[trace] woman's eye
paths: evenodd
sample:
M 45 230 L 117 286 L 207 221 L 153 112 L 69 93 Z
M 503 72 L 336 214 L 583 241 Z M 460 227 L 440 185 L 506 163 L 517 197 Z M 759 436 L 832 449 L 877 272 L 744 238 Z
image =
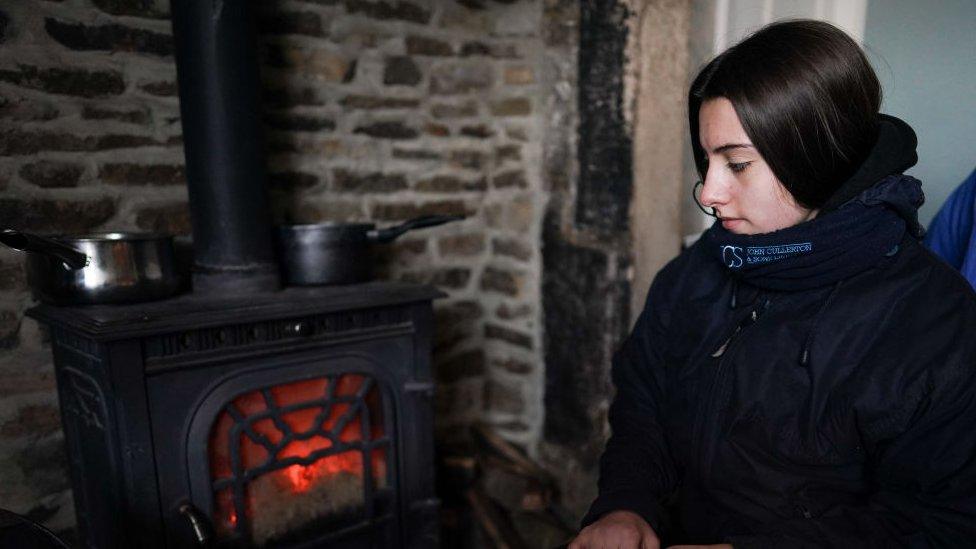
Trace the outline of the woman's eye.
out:
M 742 162 L 740 163 L 729 163 L 728 166 L 732 172 L 737 173 L 743 171 L 752 162 Z

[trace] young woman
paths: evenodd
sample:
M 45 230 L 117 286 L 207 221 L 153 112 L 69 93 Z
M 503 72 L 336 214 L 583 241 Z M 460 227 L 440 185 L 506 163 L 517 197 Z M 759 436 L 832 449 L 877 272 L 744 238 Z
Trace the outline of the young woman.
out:
M 698 74 L 688 96 L 693 151 L 702 180 L 699 201 L 719 218 L 700 240 L 657 274 L 635 328 L 615 357 L 612 374 L 617 391 L 608 416 L 613 433 L 601 461 L 599 493 L 570 549 L 648 549 L 684 543 L 744 548 L 976 547 L 976 295 L 959 274 L 921 246 L 916 211 L 923 199 L 919 181 L 902 173 L 917 162 L 915 134 L 905 122 L 879 113 L 881 85 L 858 45 L 841 31 L 824 22 L 792 21 L 769 25 L 717 57 Z

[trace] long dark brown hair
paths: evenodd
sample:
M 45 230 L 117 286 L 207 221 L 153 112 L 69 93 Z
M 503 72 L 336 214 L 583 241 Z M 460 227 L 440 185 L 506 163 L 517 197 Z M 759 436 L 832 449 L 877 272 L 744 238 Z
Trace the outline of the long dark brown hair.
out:
M 879 80 L 859 45 L 841 30 L 826 22 L 810 20 L 789 20 L 768 25 L 719 55 L 705 66 L 694 79 L 689 92 L 689 119 L 694 158 L 699 175 L 704 179 L 708 161 L 699 141 L 699 112 L 702 102 L 723 96 L 732 103 L 746 133 L 759 153 L 798 203 L 805 208 L 819 208 L 859 166 L 876 140 L 881 91 Z

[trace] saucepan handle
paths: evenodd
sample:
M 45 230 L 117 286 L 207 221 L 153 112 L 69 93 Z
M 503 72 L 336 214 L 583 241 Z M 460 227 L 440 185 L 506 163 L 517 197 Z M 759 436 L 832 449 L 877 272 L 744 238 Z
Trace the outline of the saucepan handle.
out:
M 406 232 L 411 230 L 440 225 L 447 223 L 464 219 L 465 215 L 427 215 L 415 218 L 398 225 L 383 229 L 368 231 L 367 236 L 372 242 L 387 243 L 392 241 Z
M 87 255 L 65 244 L 52 239 L 11 229 L 2 229 L 0 233 L 0 243 L 17 250 L 46 255 L 60 260 L 67 268 L 77 270 L 84 268 L 88 263 Z

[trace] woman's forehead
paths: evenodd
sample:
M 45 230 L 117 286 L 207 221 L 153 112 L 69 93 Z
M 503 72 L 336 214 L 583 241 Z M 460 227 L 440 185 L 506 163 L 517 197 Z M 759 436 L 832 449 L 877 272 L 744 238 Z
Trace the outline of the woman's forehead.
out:
M 706 151 L 718 153 L 733 149 L 752 148 L 752 143 L 745 131 L 731 102 L 727 98 L 720 97 L 707 100 L 702 103 L 699 112 L 699 138 L 702 146 Z

